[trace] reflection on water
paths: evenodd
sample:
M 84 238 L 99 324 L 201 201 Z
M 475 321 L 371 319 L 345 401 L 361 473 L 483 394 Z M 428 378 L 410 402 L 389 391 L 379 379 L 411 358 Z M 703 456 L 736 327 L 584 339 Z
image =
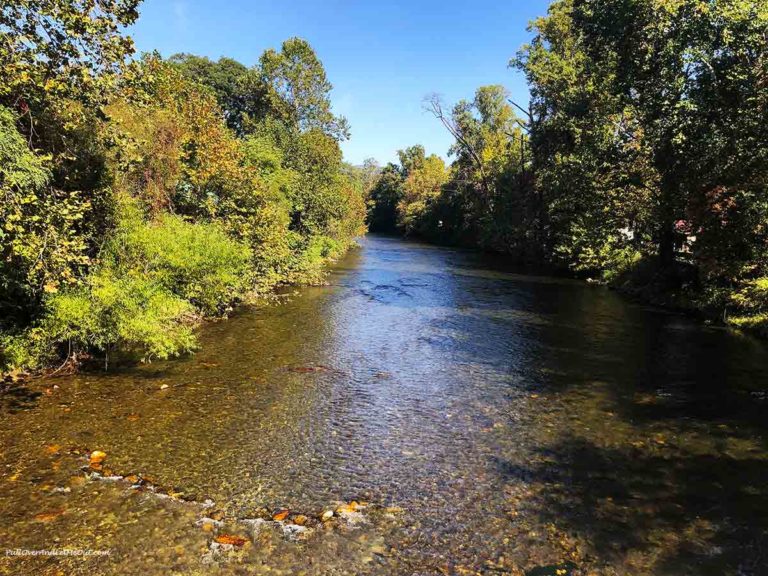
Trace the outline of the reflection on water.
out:
M 768 418 L 768 346 L 750 338 L 628 303 L 604 288 L 500 270 L 473 254 L 371 236 L 333 271 L 328 287 L 301 289 L 284 305 L 249 311 L 202 329 L 202 350 L 193 357 L 106 374 L 85 374 L 30 384 L 2 395 L 0 538 L 6 548 L 110 549 L 109 557 L 2 557 L 0 571 L 11 574 L 221 573 L 392 574 L 768 574 Z M 241 521 L 267 509 L 289 508 L 312 517 L 350 500 L 369 502 L 371 512 L 354 525 L 329 523 L 298 543 L 273 530 L 254 531 Z M 138 474 L 190 501 L 185 502 L 130 488 L 130 482 L 87 479 L 79 469 L 85 462 L 71 451 L 103 450 L 114 475 Z M 244 547 L 212 554 L 214 535 L 227 531 L 247 537 Z M 205 500 L 212 500 L 222 526 L 201 528 Z

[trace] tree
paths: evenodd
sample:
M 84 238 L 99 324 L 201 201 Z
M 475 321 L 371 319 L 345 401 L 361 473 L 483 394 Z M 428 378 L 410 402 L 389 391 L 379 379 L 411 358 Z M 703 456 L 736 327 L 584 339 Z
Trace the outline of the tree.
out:
M 68 98 L 97 98 L 103 95 L 103 89 L 114 77 L 127 57 L 133 52 L 133 44 L 130 38 L 121 34 L 121 30 L 135 21 L 138 16 L 137 6 L 141 0 L 113 0 L 109 2 L 94 2 L 87 0 L 22 0 L 15 2 L 5 2 L 0 9 L 0 97 L 5 104 L 24 113 L 37 106 L 45 97 Z
M 349 137 L 349 127 L 346 119 L 333 114 L 329 96 L 332 85 L 327 79 L 324 68 L 308 42 L 299 38 L 292 38 L 282 43 L 281 51 L 267 50 L 260 59 L 257 72 L 259 81 L 265 86 L 270 109 L 270 114 L 286 123 L 291 128 L 302 131 L 313 129 L 318 129 L 338 141 Z
M 472 101 L 462 100 L 453 106 L 451 113 L 447 115 L 439 98 L 432 96 L 426 106 L 456 139 L 449 152 L 455 157 L 450 181 L 439 203 L 441 216 L 438 220 L 443 223 L 441 234 L 456 241 L 478 244 L 483 247 L 504 252 L 523 252 L 531 249 L 524 230 L 533 227 L 531 219 L 531 182 L 529 171 L 530 159 L 526 152 L 527 137 L 523 130 L 524 124 L 515 114 L 506 89 L 498 84 L 478 88 Z M 461 211 L 461 218 L 457 218 L 450 212 Z
M 397 215 L 398 205 L 403 195 L 403 178 L 400 166 L 389 162 L 381 171 L 370 193 L 371 205 L 368 212 L 368 222 L 370 231 L 392 233 L 397 230 Z
M 423 167 L 426 157 L 425 150 L 422 145 L 413 145 L 397 152 L 398 158 L 400 162 L 400 168 L 403 178 L 407 178 L 410 173 Z
M 431 204 L 439 196 L 442 187 L 447 180 L 448 175 L 444 161 L 434 154 L 422 159 L 417 157 L 419 161 L 410 165 L 403 183 L 403 194 L 397 205 L 398 225 L 406 235 L 416 232 L 423 232 L 423 220 L 427 214 Z M 419 149 L 423 154 L 423 148 L 419 146 L 407 150 Z M 401 158 L 408 158 L 408 154 L 401 154 Z
M 248 67 L 233 59 L 224 57 L 215 62 L 206 57 L 202 57 L 184 53 L 180 53 L 169 57 L 168 62 L 175 66 L 184 76 L 191 80 L 211 88 L 223 113 L 228 126 L 239 135 L 243 135 L 245 119 L 258 114 L 264 105 L 263 101 L 265 96 L 263 90 L 250 91 L 246 78 Z

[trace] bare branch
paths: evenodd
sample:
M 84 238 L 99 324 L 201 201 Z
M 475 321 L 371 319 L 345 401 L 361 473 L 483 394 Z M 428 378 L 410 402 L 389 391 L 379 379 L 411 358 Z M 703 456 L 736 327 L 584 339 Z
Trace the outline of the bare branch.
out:
M 529 123 L 532 123 L 533 121 L 532 115 L 530 111 L 523 108 L 518 104 L 511 99 L 508 99 L 508 102 L 514 106 L 526 115 L 527 118 Z
M 463 136 L 459 128 L 450 116 L 446 115 L 443 109 L 442 102 L 438 94 L 433 94 L 425 98 L 424 105 L 424 109 L 434 115 L 443 125 L 455 139 L 470 155 L 473 161 L 479 170 L 483 187 L 488 195 L 491 190 L 483 162 L 479 154 L 474 148 Z

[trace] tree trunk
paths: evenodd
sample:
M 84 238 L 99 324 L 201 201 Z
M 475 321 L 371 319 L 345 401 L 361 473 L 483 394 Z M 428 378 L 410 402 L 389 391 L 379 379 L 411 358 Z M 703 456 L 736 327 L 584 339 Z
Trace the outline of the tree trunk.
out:
M 671 269 L 675 260 L 675 242 L 674 221 L 664 221 L 661 229 L 658 250 L 659 261 L 662 269 L 667 270 Z

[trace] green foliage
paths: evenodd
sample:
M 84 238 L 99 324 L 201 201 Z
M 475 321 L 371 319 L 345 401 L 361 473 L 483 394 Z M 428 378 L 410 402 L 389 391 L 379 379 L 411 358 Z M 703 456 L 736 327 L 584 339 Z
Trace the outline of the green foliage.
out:
M 223 112 L 228 126 L 238 134 L 243 135 L 245 120 L 259 109 L 260 94 L 247 90 L 246 81 L 247 67 L 233 59 L 224 57 L 215 62 L 207 58 L 189 54 L 175 54 L 168 59 L 169 63 L 173 65 L 188 79 L 211 88 L 215 95 L 218 105 Z
M 30 105 L 35 109 L 47 98 L 92 98 L 103 95 L 103 90 L 133 50 L 132 40 L 120 33 L 120 29 L 133 23 L 138 16 L 137 6 L 140 0 L 115 0 L 108 2 L 96 2 L 80 0 L 22 0 L 11 2 L 3 2 L 0 12 L 0 97 L 5 103 L 24 102 L 23 110 L 28 113 Z
M 367 216 L 369 227 L 372 231 L 387 232 L 395 232 L 397 224 L 397 208 L 403 194 L 403 177 L 400 169 L 397 165 L 390 163 L 382 169 L 370 192 L 370 205 Z
M 145 361 L 155 358 L 164 359 L 193 349 L 195 342 L 192 332 L 194 308 L 185 299 L 172 293 L 158 282 L 138 272 L 115 277 L 107 268 L 89 276 L 84 286 L 52 297 L 49 302 L 49 312 L 40 324 L 41 332 L 52 341 L 71 344 L 73 353 L 82 350 L 95 350 L 107 352 L 114 349 L 137 354 Z
M 739 309 L 759 313 L 768 313 L 768 277 L 761 277 L 748 282 L 738 291 L 731 296 L 731 300 Z
M 325 264 L 341 255 L 364 230 L 366 186 L 359 173 L 344 166 L 338 141 L 347 135 L 346 121 L 332 115 L 326 73 L 310 46 L 299 38 L 285 42 L 280 52 L 268 51 L 253 70 L 225 57 L 216 62 L 190 55 L 176 55 L 167 63 L 154 53 L 123 67 L 132 43 L 118 32 L 134 18 L 135 2 L 107 3 L 78 15 L 79 3 L 55 2 L 23 3 L 17 8 L 3 8 L 3 18 L 29 18 L 53 26 L 72 39 L 35 37 L 29 45 L 5 37 L 0 49 L 1 74 L 26 66 L 23 81 L 12 85 L 14 105 L 34 94 L 34 106 L 16 112 L 0 106 L 0 263 L 0 365 L 36 369 L 67 356 L 70 360 L 127 354 L 147 360 L 181 354 L 194 348 L 193 328 L 200 318 L 224 314 L 236 302 L 286 283 L 321 282 Z M 65 90 L 60 86 L 76 68 L 82 79 Z M 37 76 L 47 74 L 53 83 L 39 84 Z
M 397 206 L 398 218 L 398 223 L 406 235 L 414 231 L 419 231 L 423 229 L 423 221 L 431 205 L 440 194 L 442 187 L 447 180 L 448 176 L 445 164 L 441 158 L 435 155 L 424 158 L 419 158 L 418 162 L 411 164 L 403 184 L 403 194 Z
M 730 303 L 736 307 L 738 313 L 729 319 L 731 323 L 739 327 L 754 329 L 768 337 L 768 277 L 760 277 L 744 283 L 742 287 L 730 295 Z
M 230 238 L 219 223 L 189 223 L 176 215 L 164 214 L 149 222 L 144 221 L 137 209 L 130 205 L 125 207 L 118 227 L 106 245 L 101 258 L 101 265 L 117 277 L 139 274 L 194 305 L 203 314 L 211 316 L 219 314 L 244 293 L 250 285 L 250 272 L 251 252 L 247 246 Z
M 294 130 L 301 131 L 319 130 L 337 140 L 349 138 L 349 127 L 345 118 L 336 116 L 332 113 L 329 96 L 332 86 L 327 79 L 323 66 L 308 42 L 299 38 L 291 38 L 282 43 L 280 52 L 270 49 L 261 56 L 257 72 L 261 85 L 265 87 L 269 106 L 269 115 L 279 119 Z
M 532 39 L 510 63 L 526 74 L 532 96 L 527 110 L 516 104 L 501 86 L 483 86 L 473 97 L 446 110 L 438 97 L 431 97 L 426 106 L 454 138 L 448 181 L 425 194 L 409 177 L 425 163 L 425 150 L 417 145 L 400 153 L 400 165 L 383 170 L 371 191 L 370 227 L 385 230 L 397 222 L 402 231 L 442 242 L 467 244 L 512 255 L 520 260 L 617 282 L 647 282 L 641 292 L 671 291 L 714 311 L 734 311 L 741 324 L 765 317 L 760 283 L 768 274 L 768 89 L 768 42 L 768 3 L 745 0 L 555 0 L 546 15 L 531 22 Z
M 730 296 L 767 273 L 765 222 L 768 217 L 766 123 L 762 120 L 766 107 L 768 5 L 738 0 L 633 0 L 616 4 L 585 0 L 561 0 L 553 3 L 547 16 L 534 22 L 535 40 L 523 49 L 514 63 L 526 73 L 532 88 L 532 143 L 535 154 L 537 184 L 545 200 L 546 225 L 541 239 L 563 263 L 575 269 L 611 270 L 614 251 L 658 257 L 660 274 L 674 275 L 681 262 L 691 262 L 698 271 L 707 306 L 746 305 L 745 299 L 734 302 Z
M 65 345 L 69 355 L 74 357 L 91 352 L 108 353 L 114 350 L 137 355 L 145 361 L 177 355 L 191 350 L 196 343 L 191 331 L 200 315 L 219 315 L 248 289 L 251 257 L 249 248 L 231 239 L 219 224 L 190 223 L 175 215 L 163 215 L 152 221 L 147 221 L 133 199 L 123 199 L 120 205 L 117 228 L 108 238 L 100 255 L 99 263 L 80 284 L 46 297 L 46 312 L 38 322 L 18 340 L 26 345 L 27 357 L 20 360 L 17 351 L 13 356 L 26 367 L 32 367 L 44 361 L 58 345 Z
M 530 230 L 533 199 L 530 172 L 530 155 L 527 151 L 527 140 L 520 127 L 522 123 L 514 113 L 506 92 L 501 86 L 486 86 L 478 89 L 473 100 L 458 102 L 450 112 L 446 112 L 441 101 L 435 96 L 427 102 L 427 109 L 435 115 L 456 140 L 450 151 L 455 158 L 449 170 L 438 156 L 427 156 L 424 147 L 417 145 L 398 152 L 400 165 L 391 165 L 383 169 L 370 194 L 373 206 L 369 210 L 369 224 L 373 230 L 392 231 L 396 227 L 407 234 L 416 234 L 436 241 L 477 246 L 516 255 L 530 249 Z
M 0 205 L 0 318 L 0 326 L 28 319 L 38 305 L 45 291 L 54 291 L 75 281 L 78 271 L 88 263 L 87 244 L 83 234 L 83 221 L 92 204 L 80 193 L 52 189 L 49 184 L 51 177 L 48 159 L 34 154 L 15 127 L 15 116 L 8 108 L 0 107 L 0 194 L 2 198 Z

